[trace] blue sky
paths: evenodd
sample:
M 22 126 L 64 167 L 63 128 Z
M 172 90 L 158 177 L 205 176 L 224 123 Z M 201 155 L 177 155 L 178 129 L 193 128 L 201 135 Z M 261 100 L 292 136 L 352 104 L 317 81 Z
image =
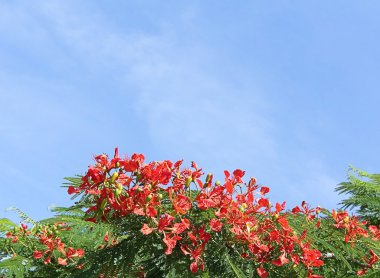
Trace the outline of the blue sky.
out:
M 0 217 L 14 217 L 3 210 L 13 205 L 37 219 L 49 216 L 48 206 L 68 205 L 72 202 L 61 185 L 64 177 L 84 173 L 94 154 L 111 153 L 116 145 L 123 154 L 144 153 L 148 160 L 183 159 L 189 163 L 194 160 L 206 171 L 220 177 L 224 169 L 240 168 L 272 189 L 270 196 L 275 201 L 287 200 L 289 207 L 306 200 L 312 204 L 334 209 L 342 198 L 333 192 L 336 184 L 345 180 L 349 164 L 371 172 L 380 172 L 379 90 L 380 86 L 380 3 L 375 1 L 119 1 L 0 1 L 0 170 L 1 180 Z

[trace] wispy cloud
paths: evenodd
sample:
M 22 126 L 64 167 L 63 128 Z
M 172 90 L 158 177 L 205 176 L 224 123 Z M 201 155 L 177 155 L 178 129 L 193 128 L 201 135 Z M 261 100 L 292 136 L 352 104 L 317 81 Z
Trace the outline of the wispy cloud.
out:
M 0 78 L 9 80 L 7 86 L 0 87 L 2 101 L 10 104 L 5 112 L 16 117 L 10 122 L 0 121 L 0 129 L 7 139 L 8 146 L 19 147 L 20 139 L 36 128 L 48 137 L 62 136 L 62 140 L 53 140 L 53 144 L 66 148 L 64 141 L 71 136 L 85 138 L 95 146 L 103 145 L 106 140 L 108 145 L 125 138 L 136 137 L 135 142 L 141 141 L 140 149 L 153 152 L 156 159 L 175 158 L 195 159 L 207 169 L 216 171 L 238 167 L 245 168 L 249 174 L 257 174 L 262 177 L 267 176 L 264 182 L 280 192 L 275 197 L 290 198 L 289 194 L 294 194 L 294 199 L 315 199 L 317 187 L 323 202 L 327 199 L 332 200 L 330 186 L 335 182 L 319 157 L 309 157 L 300 150 L 297 155 L 302 161 L 293 160 L 291 151 L 281 150 L 282 144 L 275 134 L 279 124 L 271 116 L 274 109 L 264 90 L 255 86 L 250 78 L 237 65 L 221 59 L 222 55 L 218 50 L 199 41 L 184 40 L 185 35 L 179 26 L 190 25 L 197 20 L 197 10 L 190 6 L 179 10 L 175 23 L 162 17 L 157 23 L 158 31 L 149 33 L 139 30 L 126 32 L 112 27 L 99 9 L 89 4 L 84 8 L 74 1 L 51 1 L 23 6 L 3 5 L 0 14 L 1 25 L 11 26 L 10 30 L 0 29 L 17 46 L 31 42 L 32 50 L 21 49 L 42 59 L 46 68 L 54 72 L 54 78 L 44 76 L 44 72 L 28 72 L 21 78 L 23 85 L 17 86 L 17 69 L 0 71 Z M 101 90 L 87 84 L 99 80 L 112 83 Z M 107 125 L 106 137 L 99 136 L 98 130 L 102 130 Z M 30 145 L 40 138 L 34 134 L 31 138 Z M 320 161 L 321 166 L 313 167 L 314 160 Z M 117 87 L 115 92 L 103 91 Z M 74 128 L 75 136 L 68 132 Z M 117 130 L 114 135 L 107 130 Z M 288 173 L 293 166 L 293 174 Z
M 100 20 L 102 16 L 95 14 L 75 14 L 74 7 L 55 2 L 41 8 L 50 28 L 59 39 L 84 66 L 89 71 L 103 72 L 109 70 L 117 74 L 116 78 L 126 89 L 129 85 L 135 90 L 124 93 L 134 100 L 134 107 L 153 142 L 163 153 L 184 154 L 188 153 L 205 159 L 210 158 L 217 161 L 236 160 L 243 151 L 248 157 L 274 156 L 274 140 L 270 133 L 274 125 L 265 114 L 270 101 L 264 99 L 264 95 L 242 78 L 232 85 L 227 74 L 220 74 L 219 68 L 226 66 L 211 49 L 196 42 L 192 45 L 184 44 L 178 39 L 181 35 L 175 24 L 162 22 L 157 24 L 163 26 L 159 34 L 149 35 L 142 33 L 118 33 L 109 29 L 106 22 Z M 185 9 L 180 17 L 184 22 L 196 16 L 193 10 Z

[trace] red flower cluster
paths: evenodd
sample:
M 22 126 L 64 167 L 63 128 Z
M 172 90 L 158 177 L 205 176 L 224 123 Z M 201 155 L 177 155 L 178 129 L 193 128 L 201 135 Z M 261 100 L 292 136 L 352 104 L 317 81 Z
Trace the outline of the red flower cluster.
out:
M 56 223 L 52 225 L 48 226 L 37 226 L 37 231 L 33 231 L 29 229 L 23 222 L 20 228 L 16 228 L 11 232 L 6 233 L 6 237 L 10 239 L 13 244 L 21 240 L 25 243 L 29 243 L 32 239 L 36 239 L 46 247 L 42 251 L 41 248 L 33 250 L 33 258 L 38 259 L 43 259 L 43 264 L 50 264 L 52 258 L 53 252 L 58 251 L 60 255 L 57 260 L 58 265 L 67 265 L 68 261 L 75 262 L 75 259 L 83 257 L 85 252 L 83 249 L 75 249 L 71 247 L 66 247 L 62 240 L 58 236 L 59 232 L 63 230 L 69 230 L 65 223 Z M 83 266 L 80 265 L 76 268 L 80 268 Z
M 346 243 L 351 242 L 352 246 L 354 244 L 354 240 L 359 236 L 369 237 L 368 236 L 368 232 L 364 229 L 365 223 L 360 221 L 356 216 L 351 217 L 350 218 L 347 211 L 336 212 L 335 210 L 332 210 L 332 216 L 336 223 L 334 226 L 337 228 L 341 229 L 345 229 L 346 234 L 345 235 L 345 241 Z
M 307 269 L 308 277 L 321 277 L 312 273 L 312 268 L 323 266 L 321 251 L 312 248 L 306 237 L 306 230 L 299 236 L 288 224 L 288 214 L 285 210 L 285 203 L 272 205 L 265 196 L 271 190 L 267 187 L 258 185 L 253 177 L 247 183 L 242 180 L 246 172 L 239 169 L 232 172 L 224 171 L 224 182 L 213 182 L 213 174 L 208 174 L 203 183 L 201 179 L 203 172 L 193 161 L 190 168 L 181 169 L 182 160 L 174 163 L 167 161 L 144 163 L 144 155 L 135 153 L 130 157 L 120 158 L 116 148 L 114 156 L 111 160 L 104 154 L 95 157 L 96 164 L 89 167 L 87 173 L 83 176 L 81 186 L 68 186 L 68 194 L 77 193 L 92 197 L 93 202 L 87 211 L 89 221 L 97 222 L 120 218 L 133 214 L 145 217 L 146 221 L 142 226 L 141 231 L 145 236 L 154 233 L 161 234 L 163 242 L 166 246 L 165 254 L 170 255 L 177 245 L 185 256 L 189 256 L 191 261 L 190 270 L 195 273 L 204 268 L 204 253 L 209 240 L 218 233 L 225 231 L 233 242 L 245 250 L 240 257 L 254 261 L 258 265 L 257 272 L 260 277 L 267 277 L 266 266 L 273 265 L 280 267 L 287 264 L 302 265 Z M 344 213 L 332 211 L 337 227 L 346 229 L 346 243 L 359 236 L 368 236 L 366 231 L 355 217 L 350 218 Z M 313 221 L 321 210 L 319 207 L 310 209 L 304 201 L 301 206 L 293 208 L 293 214 L 303 213 L 308 221 Z M 200 223 L 195 220 L 194 215 L 207 211 L 208 219 Z M 321 225 L 319 220 L 316 225 Z
M 83 257 L 85 253 L 83 249 L 75 249 L 71 247 L 65 247 L 65 243 L 63 243 L 61 239 L 57 236 L 58 229 L 65 229 L 64 224 L 56 223 L 51 229 L 46 227 L 42 228 L 42 229 L 34 235 L 38 237 L 40 243 L 45 244 L 45 250 L 35 250 L 33 253 L 33 257 L 36 259 L 40 259 L 44 258 L 44 263 L 47 264 L 51 263 L 51 257 L 54 251 L 56 250 L 61 254 L 57 261 L 58 265 L 67 265 L 69 261 L 75 261 L 75 258 L 79 258 Z
M 340 229 L 345 229 L 345 243 L 351 242 L 351 245 L 353 245 L 356 238 L 360 236 L 366 237 L 370 236 L 367 231 L 364 227 L 366 223 L 359 221 L 357 217 L 353 216 L 350 218 L 347 211 L 337 212 L 334 210 L 332 210 L 332 216 L 336 223 L 334 226 Z M 366 274 L 367 270 L 371 268 L 378 261 L 378 257 L 373 250 L 370 250 L 370 258 L 365 257 L 364 260 L 366 267 L 358 271 L 356 275 L 362 275 Z M 375 241 L 379 240 L 380 236 L 380 230 L 375 226 L 369 226 L 368 229 L 373 235 L 372 239 Z
M 299 206 L 297 206 L 292 209 L 292 213 L 294 214 L 301 213 L 305 215 L 307 220 L 309 221 L 315 219 L 317 215 L 321 212 L 321 208 L 319 206 L 316 208 L 309 208 L 309 207 L 305 201 L 303 201 L 301 205 L 301 209 Z
M 374 250 L 370 250 L 370 256 L 369 258 L 365 257 L 364 260 L 366 264 L 366 267 L 363 269 L 358 271 L 357 274 L 358 275 L 360 276 L 366 274 L 367 270 L 373 267 L 373 266 L 379 259 L 377 255 L 372 251 Z
M 28 228 L 26 224 L 22 223 L 21 222 L 21 227 L 17 228 L 13 228 L 15 229 L 13 231 L 9 231 L 5 234 L 6 238 L 12 239 L 11 240 L 11 242 L 14 243 L 18 242 L 20 237 L 26 237 L 30 235 L 31 234 L 29 230 L 26 228 Z
M 368 228 L 372 235 L 372 240 L 376 241 L 380 240 L 380 225 L 379 227 L 373 226 L 375 225 L 370 225 Z

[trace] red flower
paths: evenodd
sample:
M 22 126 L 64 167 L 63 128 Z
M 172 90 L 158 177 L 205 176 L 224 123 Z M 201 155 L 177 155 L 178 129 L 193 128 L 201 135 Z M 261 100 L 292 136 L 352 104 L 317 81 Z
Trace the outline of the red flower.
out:
M 303 251 L 302 260 L 304 265 L 308 267 L 319 267 L 323 265 L 324 263 L 323 261 L 319 259 L 321 256 L 322 255 L 320 251 L 315 249 L 310 250 L 310 249 L 305 248 Z
M 200 193 L 196 198 L 197 204 L 199 209 L 205 210 L 209 208 L 214 207 L 216 206 L 216 202 L 210 197 L 212 196 L 208 196 L 204 193 Z
M 63 265 L 67 265 L 67 259 L 64 259 L 59 257 L 58 260 L 58 264 Z
M 45 263 L 43 264 L 49 264 L 51 261 L 51 255 L 49 254 L 45 259 L 43 262 Z
M 68 194 L 70 194 L 71 196 L 71 194 L 80 192 L 80 190 L 79 190 L 73 186 L 69 186 L 67 192 L 68 190 Z
M 286 257 L 286 255 L 285 254 L 281 254 L 279 258 L 276 260 L 272 261 L 272 264 L 279 266 L 281 266 L 288 263 L 289 261 Z
M 358 275 L 360 276 L 365 274 L 367 270 L 371 268 L 377 262 L 379 258 L 378 257 L 374 252 L 373 250 L 370 250 L 370 253 L 371 257 L 369 259 L 365 258 L 364 259 L 367 264 L 367 266 L 363 269 L 358 271 L 357 274 Z
M 107 231 L 103 239 L 106 243 L 107 242 L 109 241 L 109 236 L 108 231 Z
M 291 254 L 291 258 L 292 262 L 296 265 L 298 265 L 300 261 L 300 257 L 296 254 Z
M 172 233 L 176 234 L 180 234 L 184 232 L 186 229 L 190 228 L 190 221 L 187 219 L 181 219 L 181 223 L 176 223 L 174 224 L 172 229 Z
M 55 241 L 56 247 L 56 249 L 62 253 L 62 254 L 66 254 L 65 249 L 65 245 L 58 237 Z
M 132 181 L 132 178 L 124 174 L 120 174 L 117 179 L 118 182 L 124 186 L 129 186 Z
M 315 228 L 320 228 L 321 224 L 321 220 L 319 218 L 318 220 L 315 226 L 317 227 Z
M 375 254 L 373 250 L 370 250 L 371 257 L 368 261 L 368 265 L 371 267 L 379 260 L 378 256 Z
M 380 229 L 377 227 L 373 225 L 372 225 L 368 227 L 369 230 L 372 234 L 373 235 L 372 239 L 375 241 L 376 241 L 380 240 Z
M 234 177 L 236 183 L 243 183 L 242 178 L 244 175 L 245 173 L 246 172 L 239 169 L 235 169 L 233 173 Z
M 215 219 L 211 219 L 209 224 L 211 229 L 212 230 L 217 232 L 221 231 L 222 227 L 222 223 L 219 220 Z
M 167 248 L 165 251 L 166 256 L 167 255 L 171 254 L 178 240 L 183 239 L 179 236 L 175 235 L 171 237 L 170 238 L 170 234 L 168 234 L 164 233 L 164 237 L 163 242 L 166 244 Z
M 229 194 L 232 194 L 234 190 L 234 186 L 232 182 L 229 180 L 227 180 L 224 186 L 225 186 L 226 189 Z
M 180 214 L 186 214 L 189 209 L 190 211 L 191 206 L 191 202 L 189 198 L 186 196 L 178 194 L 173 200 L 172 199 L 174 209 Z
M 196 262 L 194 262 L 190 264 L 190 269 L 192 273 L 197 273 L 198 271 L 198 266 Z
M 267 194 L 270 190 L 270 188 L 264 186 L 262 187 L 261 187 L 260 191 L 261 195 L 263 195 Z
M 301 209 L 297 206 L 293 208 L 292 211 L 293 214 L 297 214 L 297 213 L 301 212 Z
M 231 179 L 228 177 L 230 177 L 230 173 L 226 170 L 224 171 L 225 177 L 225 182 L 224 186 L 226 190 L 229 194 L 232 194 L 234 190 L 234 184 L 233 184 Z
M 80 249 L 76 249 L 76 255 L 80 258 L 84 256 L 85 255 L 85 251 L 84 250 L 79 248 Z
M 39 259 L 42 258 L 43 254 L 44 256 L 44 252 L 36 250 L 36 251 L 33 252 L 33 256 L 35 259 Z
M 284 210 L 286 206 L 286 202 L 281 203 L 283 204 L 276 203 L 275 207 L 276 209 L 276 213 L 278 213 Z
M 170 226 L 174 220 L 174 217 L 168 214 L 163 214 L 165 215 L 161 216 L 159 220 L 157 229 L 160 231 L 163 231 L 169 227 L 167 226 Z
M 269 207 L 270 204 L 268 199 L 264 198 L 260 198 L 258 201 L 259 208 L 264 207 Z
M 144 155 L 142 154 L 138 154 L 134 153 L 131 158 L 132 158 L 132 160 L 137 162 L 140 165 L 142 165 L 145 159 Z
M 84 256 L 85 252 L 83 249 L 75 249 L 71 247 L 68 247 L 68 249 L 66 253 L 67 258 L 79 257 L 79 258 Z
M 291 229 L 285 216 L 280 216 L 277 220 L 280 225 L 281 225 L 283 229 L 287 231 L 291 231 Z
M 190 270 L 194 273 L 196 273 L 198 271 L 198 267 L 200 267 L 203 271 L 204 269 L 204 263 L 202 257 L 202 256 L 204 249 L 204 243 L 200 244 L 193 242 L 193 248 L 191 248 L 187 245 L 181 245 L 181 247 L 180 247 L 184 255 L 190 255 L 190 259 L 195 261 L 190 265 Z
M 306 219 L 309 220 L 311 220 L 315 218 L 316 216 L 316 214 L 320 213 L 321 209 L 320 207 L 314 208 L 309 208 L 308 204 L 304 201 L 303 201 L 301 205 L 302 209 L 301 208 L 297 206 L 292 209 L 292 212 L 293 214 L 302 213 L 306 215 Z
M 257 267 L 257 272 L 259 276 L 263 278 L 267 278 L 268 274 L 262 266 L 261 265 L 258 269 Z

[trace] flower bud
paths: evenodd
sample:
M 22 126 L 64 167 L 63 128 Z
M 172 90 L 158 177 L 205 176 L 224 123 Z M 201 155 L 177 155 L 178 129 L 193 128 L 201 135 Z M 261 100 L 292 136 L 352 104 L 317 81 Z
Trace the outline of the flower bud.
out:
M 189 187 L 191 182 L 192 182 L 192 177 L 188 176 L 190 177 L 187 177 L 185 185 L 185 188 L 188 188 Z
M 52 232 L 54 235 L 58 234 L 58 228 L 55 226 L 52 227 Z
M 318 205 L 315 210 L 315 211 L 317 215 L 321 212 L 322 208 Z
M 240 207 L 240 211 L 243 212 L 244 212 L 247 207 L 247 204 L 246 203 L 242 203 Z
M 152 199 L 153 195 L 152 197 L 152 194 L 150 194 L 146 197 L 145 201 L 148 202 Z
M 117 182 L 116 187 L 115 193 L 117 196 L 121 194 L 123 189 L 122 185 L 119 183 L 118 184 Z
M 157 196 L 158 200 L 164 199 L 163 198 L 163 194 L 159 193 Z
M 107 204 L 107 199 L 103 199 L 100 206 L 100 210 L 103 211 L 104 211 L 105 208 Z
M 247 230 L 249 234 L 251 230 L 253 227 L 254 229 L 254 224 L 253 223 L 248 221 L 246 224 Z
M 118 172 L 114 172 L 111 177 L 111 178 L 110 182 L 113 183 L 114 183 L 118 176 L 119 175 Z
M 212 178 L 213 174 L 212 173 L 208 173 L 206 177 L 206 183 L 210 182 L 210 181 Z

